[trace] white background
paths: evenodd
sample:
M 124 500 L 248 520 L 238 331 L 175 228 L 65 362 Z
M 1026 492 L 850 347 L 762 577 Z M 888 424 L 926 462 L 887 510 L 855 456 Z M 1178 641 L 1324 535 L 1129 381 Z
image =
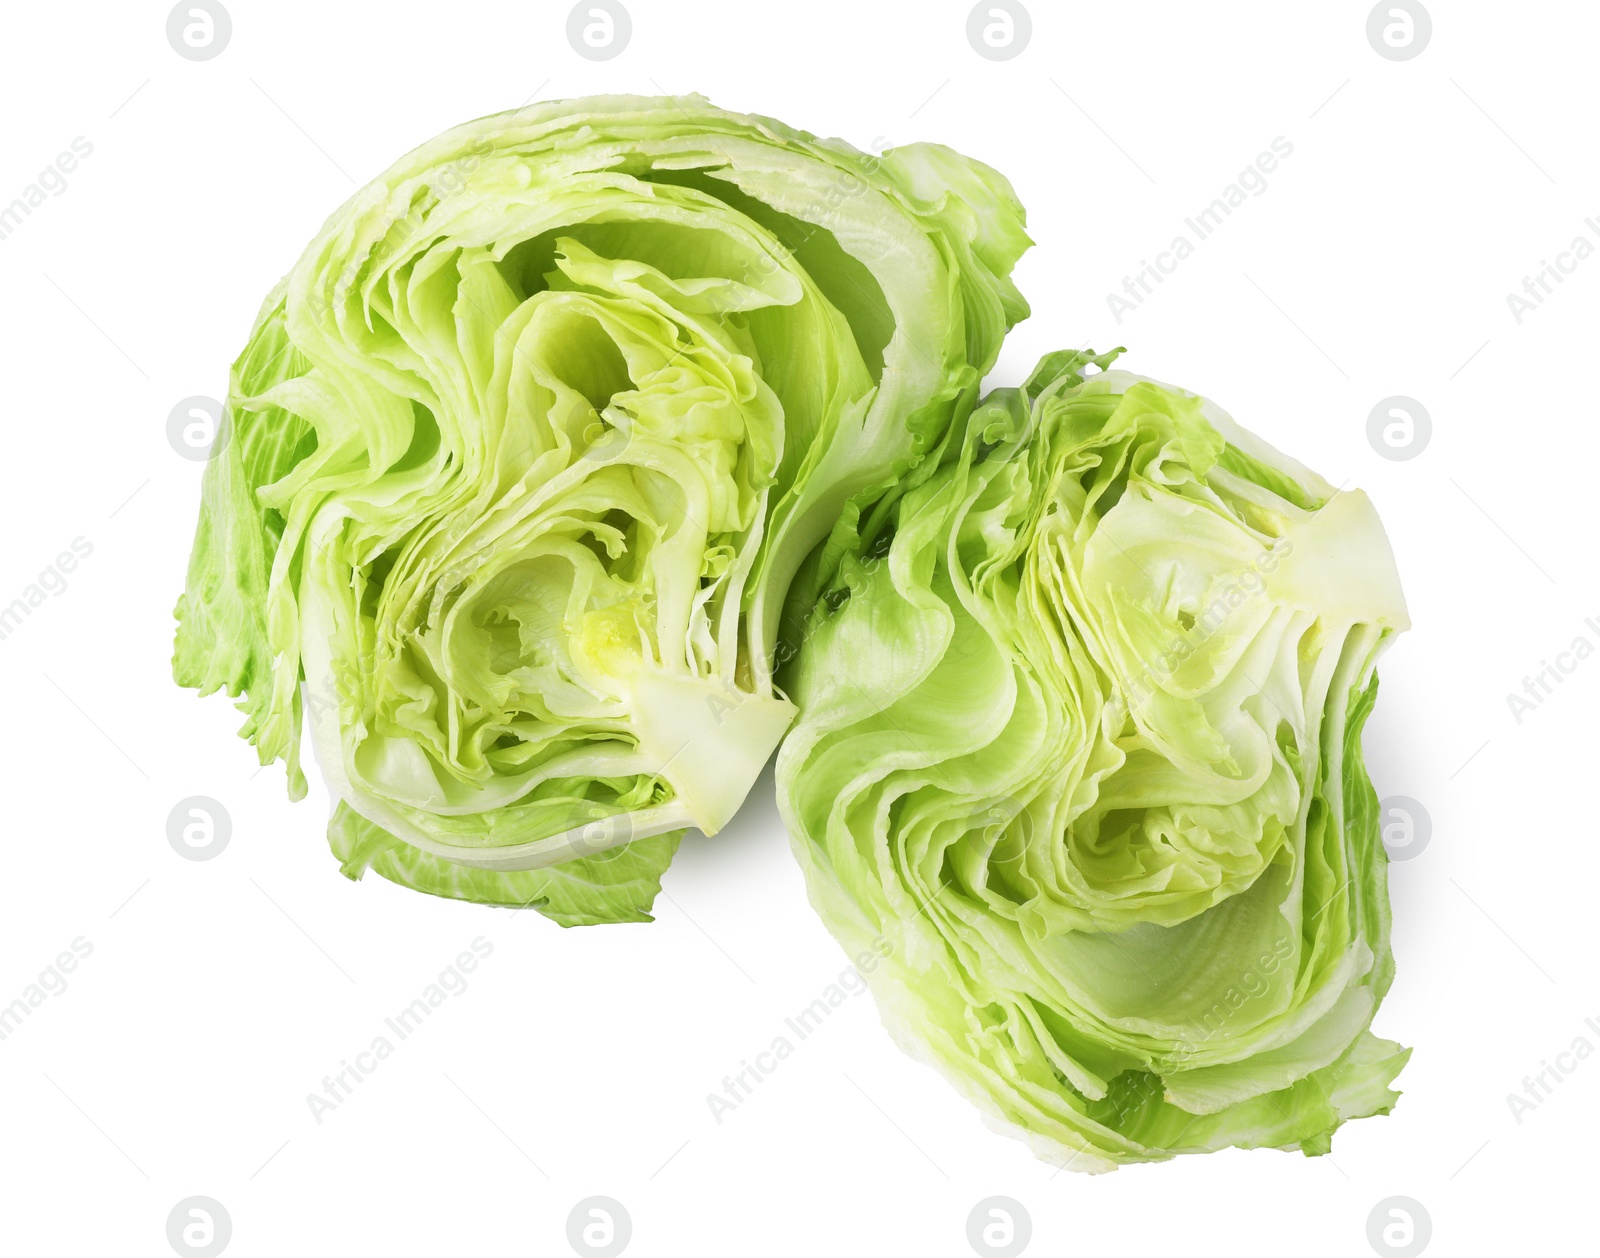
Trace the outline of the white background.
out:
M 82 135 L 94 152 L 0 247 L 5 412 L 0 603 L 10 602 L 77 536 L 94 552 L 0 648 L 8 853 L 0 897 L 0 1004 L 17 995 L 79 935 L 94 952 L 0 1048 L 0 1251 L 18 1254 L 164 1255 L 171 1207 L 193 1193 L 222 1201 L 234 1223 L 229 1254 L 564 1254 L 567 1212 L 590 1193 L 617 1198 L 632 1215 L 632 1254 L 967 1254 L 966 1214 L 992 1193 L 1024 1203 L 1038 1253 L 1365 1254 L 1368 1211 L 1396 1193 L 1425 1205 L 1437 1254 L 1590 1253 L 1599 1057 L 1584 1062 L 1518 1124 L 1505 1098 L 1600 1019 L 1595 708 L 1600 662 L 1588 661 L 1519 725 L 1505 698 L 1600 615 L 1594 556 L 1596 259 L 1518 325 L 1505 298 L 1600 213 L 1593 65 L 1600 15 L 1591 5 L 1432 3 L 1433 41 L 1414 61 L 1388 62 L 1366 42 L 1366 3 L 1033 4 L 1033 40 L 1015 61 L 990 63 L 966 42 L 966 3 L 630 1 L 632 44 L 602 65 L 568 47 L 565 3 L 231 0 L 232 42 L 216 60 L 193 64 L 168 47 L 164 3 L 10 6 L 0 78 L 0 205 Z M 219 395 L 261 299 L 337 203 L 404 151 L 452 124 L 539 97 L 687 90 L 867 147 L 929 138 L 989 161 L 1014 180 L 1037 243 L 1017 274 L 1035 312 L 1008 343 L 994 382 L 1015 384 L 1042 351 L 1127 343 L 1126 366 L 1210 394 L 1250 429 L 1376 500 L 1397 550 L 1416 628 L 1389 653 L 1367 747 L 1380 794 L 1414 796 L 1432 815 L 1430 846 L 1392 871 L 1398 978 L 1375 1029 L 1416 1048 L 1396 1113 L 1341 1130 L 1331 1157 L 1229 1152 L 1091 1178 L 1056 1172 L 984 1125 L 941 1079 L 892 1048 L 866 996 L 850 1001 L 719 1126 L 705 1099 L 838 975 L 846 961 L 810 910 L 773 806 L 770 772 L 724 834 L 685 841 L 651 925 L 576 929 L 340 877 L 323 843 L 324 794 L 291 807 L 279 767 L 258 772 L 227 701 L 177 690 L 166 669 L 202 471 L 167 445 L 167 412 L 188 394 Z M 457 995 L 319 1126 L 304 1099 L 480 934 L 494 951 Z M 1135 312 L 1116 324 L 1105 299 L 1279 135 L 1294 155 Z M 166 840 L 167 813 L 188 795 L 214 796 L 233 817 L 231 845 L 209 863 L 180 860 Z M 1369 410 L 1393 393 L 1416 397 L 1433 416 L 1432 443 L 1410 462 L 1381 459 L 1365 437 Z

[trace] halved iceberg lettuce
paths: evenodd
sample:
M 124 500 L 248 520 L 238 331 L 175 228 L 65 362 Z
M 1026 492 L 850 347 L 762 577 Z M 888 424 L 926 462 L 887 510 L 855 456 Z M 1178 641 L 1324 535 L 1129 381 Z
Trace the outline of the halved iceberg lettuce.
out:
M 1341 491 L 1240 428 L 1208 400 L 1111 368 L 1112 355 L 1050 355 L 1022 389 L 1000 389 L 972 413 L 931 478 L 864 522 L 846 517 L 828 546 L 823 597 L 799 624 L 803 642 L 783 678 L 802 715 L 779 752 L 778 795 L 815 907 L 849 953 L 887 952 L 869 977 L 886 1023 L 906 1050 L 938 1067 L 990 1116 L 1049 1160 L 1087 1171 L 1235 1145 L 1325 1150 L 1343 1120 L 1388 1111 L 1407 1052 L 1368 1029 L 1392 976 L 1384 849 L 1359 734 L 1375 698 L 1374 660 L 1408 621 L 1393 558 L 1372 505 L 1361 492 Z
M 683 829 L 718 830 L 732 815 L 795 713 L 771 680 L 779 613 L 800 565 L 852 501 L 916 483 L 918 465 L 969 407 L 1007 329 L 1027 311 L 1008 274 L 1028 242 L 1012 189 L 996 172 L 938 146 L 912 145 L 877 156 L 691 98 L 600 97 L 539 105 L 460 126 L 414 151 L 337 210 L 264 306 L 232 376 L 224 442 L 209 466 L 173 661 L 180 684 L 238 696 L 262 763 L 284 759 L 297 797 L 303 706 L 319 762 L 339 804 L 329 836 L 349 875 L 367 868 L 425 891 L 498 904 L 531 904 L 562 923 L 643 920 Z

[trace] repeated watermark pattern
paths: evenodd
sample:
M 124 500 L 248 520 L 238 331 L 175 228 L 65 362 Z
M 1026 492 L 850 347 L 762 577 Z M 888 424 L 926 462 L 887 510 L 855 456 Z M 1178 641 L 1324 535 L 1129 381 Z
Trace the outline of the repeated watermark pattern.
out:
M 215 799 L 196 795 L 180 800 L 170 811 L 167 821 L 167 833 L 169 844 L 178 855 L 189 861 L 202 862 L 214 859 L 226 849 L 232 834 L 232 821 L 227 809 Z
M 166 1226 L 168 1240 L 174 1252 L 189 1258 L 215 1258 L 225 1250 L 232 1238 L 232 1222 L 228 1211 L 215 1199 L 204 1196 L 192 1196 L 177 1203 L 169 1214 Z
M 494 945 L 482 935 L 471 940 L 470 950 L 463 950 L 413 999 L 393 1015 L 383 1018 L 384 1030 L 374 1036 L 366 1048 L 355 1053 L 353 1059 L 341 1059 L 339 1069 L 323 1077 L 321 1091 L 307 1093 L 305 1099 L 314 1123 L 320 1126 L 327 1117 L 352 1097 L 358 1087 L 377 1071 L 381 1064 L 394 1054 L 398 1046 L 417 1032 L 440 1008 L 469 990 L 468 975 L 476 971 L 481 962 L 493 953 Z
M 1140 259 L 1139 269 L 1123 278 L 1122 291 L 1106 293 L 1106 302 L 1115 322 L 1120 325 L 1127 316 L 1135 312 L 1182 263 L 1195 254 L 1200 243 L 1212 237 L 1233 214 L 1250 199 L 1262 196 L 1270 186 L 1269 178 L 1294 151 L 1293 143 L 1280 134 L 1204 207 L 1182 221 L 1186 231 L 1175 233 L 1167 248 L 1156 253 L 1154 260 Z
M 1431 40 L 1432 24 L 1428 10 L 1417 0 L 1381 0 L 1369 13 L 1366 28 L 1368 43 L 1382 57 L 1391 61 L 1407 61 L 1423 54 Z
M 429 214 L 468 187 L 472 176 L 493 150 L 487 139 L 479 138 L 459 157 L 430 174 L 425 196 L 416 198 L 405 213 L 388 231 L 386 239 L 403 240 L 411 238 L 425 223 Z M 334 283 L 333 304 L 337 310 L 345 305 L 365 270 L 382 266 L 389 260 L 381 247 L 374 254 L 356 252 Z M 208 398 L 187 398 L 174 409 L 174 417 L 186 406 L 210 403 L 220 413 L 220 407 Z
M 590 61 L 607 61 L 619 56 L 627 47 L 631 39 L 632 25 L 628 10 L 617 0 L 579 0 L 567 16 L 566 31 L 569 44 L 578 55 Z
M 69 176 L 76 172 L 81 163 L 93 154 L 95 145 L 85 137 L 80 135 L 73 138 L 68 149 L 62 151 L 27 185 L 8 203 L 0 205 L 0 242 L 13 236 L 33 213 L 50 199 L 62 196 L 69 187 Z
M 892 945 L 881 936 L 876 939 L 872 950 L 858 954 L 853 965 L 848 967 L 823 989 L 822 993 L 793 1015 L 784 1019 L 784 1031 L 774 1036 L 766 1048 L 755 1054 L 754 1061 L 742 1058 L 739 1069 L 722 1078 L 722 1091 L 708 1093 L 705 1098 L 711 1115 L 717 1125 L 752 1097 L 758 1087 L 795 1053 L 798 1045 L 810 1037 L 841 1007 L 867 990 L 865 975 L 871 974 L 892 951 Z
M 1415 1258 L 1427 1248 L 1432 1234 L 1431 1216 L 1421 1203 L 1409 1197 L 1393 1196 L 1378 1202 L 1368 1215 L 1367 1236 L 1372 1249 L 1383 1258 Z
M 620 1202 L 605 1196 L 591 1196 L 575 1204 L 569 1214 L 566 1228 L 568 1241 L 574 1252 L 587 1258 L 615 1258 L 625 1250 L 632 1238 L 632 1222 L 630 1214 Z
M 1540 258 L 1539 270 L 1523 277 L 1520 291 L 1507 292 L 1505 299 L 1509 312 L 1517 325 L 1542 306 L 1578 267 L 1596 252 L 1596 240 L 1600 240 L 1600 222 L 1591 216 L 1584 219 L 1584 226 L 1594 233 L 1593 237 L 1580 233 L 1574 237 L 1566 248 L 1557 252 L 1554 259 Z
M 1167 246 L 1140 262 L 1104 300 L 1118 325 L 1135 312 L 1249 201 L 1263 196 L 1296 146 L 1280 135 L 1204 207 L 1186 218 Z M 494 947 L 480 935 L 410 1002 L 383 1021 L 365 1048 L 339 1063 L 304 1100 L 318 1127 L 439 1009 L 469 989 L 469 978 Z M 740 1063 L 705 1100 L 718 1127 L 842 1007 L 867 989 L 866 979 L 888 954 L 890 945 L 879 939 L 880 951 L 863 953 L 813 1000 L 789 1017 L 765 1048 Z M 950 39 L 963 37 L 983 62 L 1009 63 L 1029 52 L 1037 33 L 1028 10 L 1016 0 L 981 0 L 963 15 L 949 14 Z M 1518 1127 L 1554 1099 L 1600 1046 L 1599 1013 L 1504 1096 L 1511 1122 Z M 1504 294 L 1504 305 L 1517 326 L 1542 309 L 1600 248 L 1599 215 Z M 636 33 L 629 10 L 617 0 L 580 0 L 565 15 L 564 35 L 573 53 L 586 62 L 609 62 L 629 51 Z M 15 195 L 0 201 L 0 242 L 8 241 L 65 192 L 97 147 L 80 134 Z M 1600 645 L 1600 618 L 1590 617 L 1569 641 L 1504 697 L 1510 717 L 1518 727 L 1544 706 Z M 173 53 L 187 63 L 210 63 L 229 49 L 235 32 L 229 10 L 215 0 L 182 0 L 165 15 L 165 36 Z M 174 805 L 167 818 L 167 842 L 185 862 L 211 862 L 228 848 L 235 828 L 226 806 L 208 795 L 190 795 Z M 1415 0 L 1380 0 L 1365 17 L 1365 36 L 1374 55 L 1386 62 L 1407 63 L 1428 51 L 1434 31 L 1429 11 Z M 1432 441 L 1431 416 L 1416 398 L 1396 394 L 1378 402 L 1367 416 L 1366 441 L 1381 458 L 1397 462 L 1417 459 Z M 589 1196 L 573 1205 L 565 1220 L 565 1236 L 574 1254 L 612 1258 L 630 1247 L 635 1227 L 630 1211 L 612 1196 Z M 176 404 L 167 417 L 166 440 L 180 458 L 202 464 L 228 448 L 228 408 L 214 397 L 194 394 Z M 1375 1204 L 1364 1222 L 1368 1243 L 1383 1258 L 1414 1258 L 1428 1248 L 1434 1230 L 1429 1212 L 1415 1198 L 1393 1195 Z M 1033 1240 L 1033 1219 L 1013 1196 L 986 1196 L 964 1218 L 971 1251 L 986 1258 L 1021 1255 Z M 234 1220 L 216 1198 L 190 1195 L 172 1207 L 164 1223 L 174 1253 L 212 1258 L 230 1246 Z M 81 934 L 0 1010 L 0 1042 L 7 1042 L 69 984 L 96 946 Z M 52 599 L 61 597 L 95 546 L 80 535 L 0 610 L 0 641 L 8 640 Z M 1200 1018 L 1202 1040 L 1217 1036 L 1272 988 L 1269 980 L 1291 961 L 1291 939 L 1248 961 L 1218 1002 Z M 1223 585 L 1187 637 L 1150 662 L 1142 683 L 1154 686 L 1170 676 L 1226 617 L 1259 593 L 1270 566 Z M 1380 836 L 1391 862 L 1413 861 L 1429 847 L 1432 825 L 1427 809 L 1413 797 L 1393 795 L 1380 800 Z M 574 849 L 581 855 L 617 856 L 631 834 L 632 817 L 599 817 L 575 836 Z M 586 436 L 582 458 L 608 464 L 626 453 L 631 435 L 625 425 L 599 425 Z M 479 158 L 471 154 L 433 181 L 432 195 L 442 199 L 467 186 Z M 865 556 L 839 596 L 847 597 L 872 579 L 883 555 Z M 788 637 L 774 647 L 775 666 L 793 658 L 799 647 Z M 564 21 L 559 8 L 549 16 L 549 36 L 559 47 Z M 1007 800 L 991 819 L 1007 824 L 1019 809 Z M 725 700 L 711 695 L 712 716 L 720 725 Z M 173 77 L 206 71 L 167 62 Z M 993 76 L 993 69 L 968 62 L 965 74 Z M 1268 554 L 1273 567 L 1289 553 L 1288 542 Z M 341 299 L 358 277 L 352 272 L 337 285 Z M 1406 71 L 1369 64 L 1373 77 Z M 554 1237 L 562 1226 L 558 1207 L 548 1223 Z M 871 189 L 864 179 L 842 195 Z M 1360 12 L 1347 19 L 1356 39 Z M 781 266 L 782 253 L 757 265 Z M 1352 1235 L 1362 1227 L 1358 1213 L 1350 1221 Z
M 1428 447 L 1432 433 L 1431 417 L 1425 407 L 1415 399 L 1404 395 L 1392 395 L 1377 402 L 1369 412 L 1366 429 L 1369 444 L 1376 453 L 1391 461 L 1408 461 L 1417 457 Z
M 1379 819 L 1381 841 L 1391 862 L 1401 862 L 1416 859 L 1426 848 L 1431 838 L 1432 825 L 1430 814 L 1420 802 L 1408 796 L 1394 795 L 1380 800 Z
M 1026 49 L 1032 37 L 1032 21 L 1027 9 L 1015 0 L 980 0 L 968 14 L 966 29 L 968 42 L 979 56 L 991 61 L 1009 61 L 1021 55 Z
M 1592 616 L 1585 618 L 1582 629 L 1576 633 L 1564 649 L 1555 652 L 1554 660 L 1542 657 L 1538 671 L 1523 677 L 1521 690 L 1507 692 L 1505 699 L 1510 714 L 1515 724 L 1520 725 L 1554 696 L 1560 687 L 1595 653 L 1600 642 L 1600 619 Z
M 1289 536 L 1277 537 L 1257 555 L 1249 565 L 1214 582 L 1205 607 L 1193 617 L 1184 633 L 1173 632 L 1158 655 L 1146 661 L 1144 669 L 1126 683 L 1126 696 L 1130 707 L 1138 708 L 1150 702 L 1158 691 L 1166 686 L 1185 662 L 1191 659 L 1229 620 L 1238 610 L 1266 593 L 1269 579 L 1294 552 L 1294 542 Z
M 61 597 L 69 589 L 70 579 L 83 561 L 93 554 L 94 545 L 81 535 L 72 539 L 67 548 L 62 550 L 10 602 L 0 606 L 0 641 L 9 640 L 35 612 L 51 599 Z
M 967 1238 L 974 1252 L 984 1258 L 1015 1258 L 1026 1250 L 1032 1235 L 1032 1223 L 1030 1214 L 1021 1203 L 1010 1197 L 994 1196 L 979 1201 L 969 1213 L 966 1225 Z
M 169 412 L 166 428 L 167 442 L 180 457 L 191 461 L 206 462 L 222 452 L 227 446 L 230 434 L 225 408 L 219 400 L 203 395 L 193 395 L 180 400 Z
M 1506 1102 L 1515 1124 L 1520 1126 L 1528 1116 L 1549 1101 L 1586 1060 L 1595 1055 L 1600 1038 L 1600 1016 L 1590 1016 L 1585 1019 L 1583 1032 L 1574 1037 L 1565 1049 L 1555 1054 L 1554 1060 L 1542 1059 L 1538 1071 L 1524 1077 L 1520 1093 L 1507 1093 Z
M 22 1025 L 52 998 L 64 994 L 69 985 L 67 976 L 73 973 L 83 961 L 93 954 L 94 944 L 80 934 L 72 940 L 68 948 L 60 951 L 52 961 L 6 1005 L 0 1007 L 0 1042 L 15 1035 Z
M 180 57 L 195 62 L 209 61 L 219 56 L 227 48 L 232 36 L 231 18 L 226 8 L 215 0 L 181 0 L 169 13 L 166 25 L 167 42 Z
M 1227 1029 L 1241 1012 L 1257 1000 L 1269 994 L 1272 989 L 1267 979 L 1287 963 L 1293 963 L 1297 941 L 1292 936 L 1285 934 L 1275 939 L 1272 947 L 1263 951 L 1243 967 L 1235 978 L 1200 1018 L 1202 1032 L 1197 1041 L 1175 1040 L 1170 1057 L 1176 1063 L 1192 1060 L 1203 1046 L 1226 1038 Z

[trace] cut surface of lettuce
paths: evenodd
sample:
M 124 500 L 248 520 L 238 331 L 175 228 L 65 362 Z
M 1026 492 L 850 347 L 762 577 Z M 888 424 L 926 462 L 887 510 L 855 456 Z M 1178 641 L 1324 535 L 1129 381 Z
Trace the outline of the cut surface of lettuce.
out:
M 1323 1151 L 1343 1121 L 1388 1111 L 1407 1052 L 1369 1029 L 1392 975 L 1385 856 L 1359 735 L 1376 695 L 1375 658 L 1409 622 L 1388 540 L 1366 495 L 1336 488 L 1248 433 L 1207 400 L 1112 367 L 1113 355 L 1062 353 L 1046 358 L 1023 388 L 996 391 L 973 412 L 931 476 L 883 512 L 835 531 L 833 574 L 781 679 L 802 713 L 778 756 L 778 798 L 815 907 L 849 954 L 887 952 L 869 978 L 887 1026 L 906 1050 L 944 1072 L 990 1119 L 1050 1161 L 1089 1172 L 1231 1146 Z
M 208 466 L 173 663 L 180 684 L 236 696 L 262 763 L 284 760 L 294 795 L 306 792 L 298 755 L 304 729 L 338 803 L 329 837 L 344 869 L 467 900 L 530 905 L 565 923 L 643 920 L 679 837 L 689 826 L 715 833 L 732 815 L 795 714 L 771 676 L 780 611 L 803 562 L 851 504 L 915 484 L 1026 307 L 1008 275 L 1028 241 L 1011 187 L 993 170 L 938 146 L 912 145 L 876 155 L 690 98 L 598 97 L 539 105 L 457 127 L 409 154 L 335 212 L 264 306 L 232 374 L 224 442 Z

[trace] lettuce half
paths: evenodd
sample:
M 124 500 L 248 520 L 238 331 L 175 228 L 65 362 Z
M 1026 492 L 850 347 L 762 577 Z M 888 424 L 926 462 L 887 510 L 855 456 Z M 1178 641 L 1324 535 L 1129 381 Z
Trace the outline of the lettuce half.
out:
M 683 830 L 717 831 L 732 815 L 795 713 L 771 679 L 780 611 L 803 561 L 853 503 L 903 492 L 972 401 L 1007 329 L 1027 312 L 1008 274 L 1028 242 L 1013 191 L 997 172 L 939 146 L 911 145 L 877 156 L 692 98 L 602 97 L 544 104 L 457 127 L 408 155 L 337 210 L 264 306 L 232 374 L 224 441 L 209 465 L 172 665 L 181 685 L 237 696 L 262 763 L 285 760 L 293 795 L 306 791 L 298 757 L 304 722 L 338 806 L 329 830 L 333 849 L 352 878 L 367 868 L 422 891 L 497 904 L 532 905 L 564 924 L 644 919 Z
M 1085 1171 L 1237 1145 L 1324 1151 L 1344 1120 L 1388 1111 L 1407 1052 L 1368 1029 L 1392 976 L 1384 852 L 1359 734 L 1376 696 L 1375 658 L 1409 621 L 1389 545 L 1368 498 L 1335 487 L 1241 429 L 1208 400 L 1111 368 L 1111 356 L 1063 353 L 1045 359 L 1023 389 L 1000 390 L 973 412 L 932 477 L 862 524 L 846 519 L 830 543 L 833 572 L 784 677 L 802 716 L 779 752 L 778 797 L 817 911 L 850 954 L 888 952 L 870 978 L 886 1024 L 909 1052 L 939 1068 L 994 1121 L 1049 1160 Z

